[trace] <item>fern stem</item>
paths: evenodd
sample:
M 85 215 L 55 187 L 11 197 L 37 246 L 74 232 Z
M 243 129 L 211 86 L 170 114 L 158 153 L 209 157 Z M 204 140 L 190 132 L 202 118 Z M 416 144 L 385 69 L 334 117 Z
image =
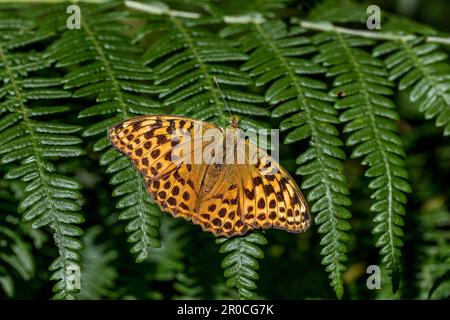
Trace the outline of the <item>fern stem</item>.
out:
M 301 21 L 300 26 L 304 28 L 318 31 L 331 32 L 335 32 L 341 34 L 345 34 L 357 36 L 367 38 L 380 40 L 403 41 L 410 41 L 414 40 L 418 38 L 417 36 L 412 34 L 402 35 L 392 33 L 384 32 L 365 31 L 342 27 L 336 26 L 334 24 L 327 22 L 321 22 Z M 450 44 L 450 38 L 439 37 L 433 36 L 426 37 L 426 41 L 431 43 Z
M 307 29 L 328 32 L 337 32 L 361 37 L 381 40 L 402 41 L 411 41 L 417 39 L 417 35 L 411 34 L 402 35 L 386 32 L 379 32 L 358 30 L 344 27 L 340 27 L 328 22 L 322 21 L 318 22 L 308 21 L 300 21 L 300 26 Z M 194 19 L 198 19 L 202 17 L 201 14 L 193 12 L 170 10 L 168 6 L 155 5 L 151 4 L 144 4 L 134 1 L 125 1 L 125 5 L 129 8 L 148 13 L 160 15 L 165 14 L 174 17 L 180 17 Z M 220 17 L 226 24 L 234 24 L 253 23 L 260 24 L 266 22 L 265 18 L 259 15 L 249 14 L 250 15 L 226 16 Z M 435 43 L 450 45 L 450 38 L 433 36 L 426 36 L 426 42 Z

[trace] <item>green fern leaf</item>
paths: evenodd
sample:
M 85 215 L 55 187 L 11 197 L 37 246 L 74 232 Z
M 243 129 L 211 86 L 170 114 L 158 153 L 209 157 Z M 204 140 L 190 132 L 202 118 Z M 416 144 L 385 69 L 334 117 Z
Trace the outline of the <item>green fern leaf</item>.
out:
M 346 0 L 325 0 L 315 5 L 315 6 L 308 14 L 308 19 L 316 21 L 320 21 L 335 22 L 344 23 L 353 22 L 366 23 L 368 17 L 368 13 L 366 12 L 367 6 L 364 6 L 361 4 Z
M 121 210 L 119 220 L 129 220 L 125 230 L 130 233 L 128 240 L 133 246 L 130 251 L 136 255 L 136 261 L 141 262 L 148 258 L 149 248 L 159 247 L 158 233 L 160 209 L 151 201 L 141 176 L 132 166 L 129 160 L 111 147 L 106 136 L 108 128 L 121 121 L 138 115 L 158 112 L 160 105 L 148 95 L 161 91 L 161 88 L 147 83 L 153 76 L 152 70 L 144 66 L 139 59 L 140 48 L 132 45 L 130 39 L 123 33 L 130 27 L 118 24 L 117 20 L 123 16 L 122 11 L 116 11 L 117 4 L 108 4 L 98 7 L 82 6 L 83 18 L 81 22 L 82 29 L 76 32 L 66 31 L 51 47 L 49 53 L 57 62 L 56 66 L 66 68 L 83 62 L 83 66 L 66 74 L 64 78 L 64 87 L 68 90 L 74 90 L 73 96 L 78 99 L 95 96 L 98 103 L 79 112 L 79 118 L 90 118 L 95 117 L 101 119 L 86 128 L 83 133 L 84 137 L 102 135 L 94 145 L 94 151 L 105 151 L 100 161 L 102 165 L 108 166 L 106 172 L 113 174 L 110 183 L 115 186 L 113 196 L 120 197 L 116 207 Z
M 154 263 L 156 268 L 154 278 L 159 281 L 170 281 L 175 279 L 179 273 L 184 271 L 184 267 L 183 260 L 186 256 L 186 249 L 191 239 L 187 234 L 185 224 L 180 225 L 177 220 L 173 219 L 167 215 L 163 215 L 161 218 L 161 226 L 160 230 L 161 236 L 161 247 L 157 249 L 150 249 L 150 253 L 149 262 Z
M 82 140 L 70 134 L 80 130 L 81 127 L 53 122 L 40 122 L 36 117 L 49 114 L 57 114 L 67 111 L 67 107 L 50 107 L 53 99 L 61 99 L 70 96 L 66 91 L 57 88 L 62 82 L 59 78 L 46 79 L 27 76 L 31 73 L 47 68 L 53 61 L 45 54 L 33 52 L 8 51 L 12 48 L 16 49 L 42 38 L 33 28 L 27 41 L 21 36 L 16 43 L 13 38 L 0 43 L 0 80 L 3 84 L 0 95 L 0 114 L 4 114 L 0 120 L 0 162 L 4 164 L 13 163 L 17 165 L 6 173 L 5 179 L 20 179 L 27 182 L 26 194 L 19 207 L 19 211 L 23 213 L 23 220 L 32 222 L 32 228 L 50 227 L 60 255 L 50 267 L 53 272 L 51 279 L 58 281 L 54 288 L 56 298 L 73 298 L 78 288 L 74 287 L 69 273 L 71 269 L 79 270 L 79 252 L 82 245 L 77 238 L 83 232 L 75 225 L 83 222 L 83 216 L 79 213 L 81 196 L 79 192 L 80 186 L 76 181 L 68 177 L 57 174 L 54 166 L 50 160 L 56 157 L 70 157 L 82 155 L 83 151 L 77 146 Z M 10 31 L 3 30 L 4 35 Z M 11 35 L 15 34 L 14 28 Z
M 369 166 L 365 175 L 372 179 L 368 187 L 375 190 L 371 197 L 376 200 L 370 210 L 375 213 L 373 233 L 377 235 L 376 246 L 381 248 L 382 264 L 394 275 L 398 275 L 403 234 L 402 228 L 404 222 L 402 217 L 405 213 L 404 205 L 406 201 L 405 193 L 410 192 L 410 185 L 406 182 L 407 176 L 404 161 L 405 153 L 402 146 L 402 142 L 396 133 L 395 121 L 399 118 L 392 101 L 383 96 L 392 94 L 393 84 L 386 78 L 387 74 L 382 62 L 359 47 L 374 45 L 372 40 L 349 36 L 338 33 L 323 33 L 315 36 L 314 40 L 319 46 L 320 53 L 313 59 L 329 68 L 326 76 L 334 77 L 333 88 L 329 94 L 340 98 L 334 106 L 339 110 L 345 110 L 340 115 L 340 121 L 345 123 L 344 132 L 349 133 L 346 144 L 353 147 L 352 158 L 363 158 L 363 165 Z

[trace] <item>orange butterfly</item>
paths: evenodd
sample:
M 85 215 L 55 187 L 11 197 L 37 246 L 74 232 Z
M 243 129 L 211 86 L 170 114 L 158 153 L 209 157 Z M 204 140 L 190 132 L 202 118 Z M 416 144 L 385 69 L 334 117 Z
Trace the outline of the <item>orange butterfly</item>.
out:
M 127 120 L 111 128 L 107 134 L 113 146 L 132 160 L 136 168 L 143 174 L 148 192 L 163 211 L 167 211 L 175 217 L 181 217 L 201 226 L 203 230 L 211 232 L 216 236 L 233 236 L 242 235 L 252 229 L 278 228 L 291 232 L 304 232 L 310 225 L 310 216 L 306 201 L 292 177 L 279 164 L 260 148 L 251 142 L 238 136 L 237 131 L 239 126 L 237 120 L 232 120 L 230 127 L 225 130 L 210 123 L 178 116 L 164 115 L 148 115 Z M 247 151 L 255 147 L 261 157 L 257 159 L 249 157 L 244 163 L 195 161 L 195 152 L 210 150 L 212 155 L 230 145 L 232 140 L 232 156 L 238 157 L 242 150 Z M 200 139 L 211 129 L 220 134 L 219 139 L 210 142 Z

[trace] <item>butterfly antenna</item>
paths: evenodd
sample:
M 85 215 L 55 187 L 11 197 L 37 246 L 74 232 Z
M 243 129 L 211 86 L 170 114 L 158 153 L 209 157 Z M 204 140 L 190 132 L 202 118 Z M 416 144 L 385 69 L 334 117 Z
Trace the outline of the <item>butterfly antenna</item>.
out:
M 230 120 L 232 116 L 231 111 L 227 103 L 221 90 L 218 82 L 215 76 L 213 76 L 213 78 L 218 90 L 224 105 L 228 111 L 230 115 Z

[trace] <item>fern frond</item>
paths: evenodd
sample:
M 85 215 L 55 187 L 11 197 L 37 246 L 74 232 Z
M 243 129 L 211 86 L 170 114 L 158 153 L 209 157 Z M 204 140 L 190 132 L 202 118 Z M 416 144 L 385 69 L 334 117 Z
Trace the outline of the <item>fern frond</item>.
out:
M 198 26 L 201 22 L 168 15 L 161 16 L 150 16 L 144 28 L 139 31 L 135 39 L 139 40 L 154 32 L 163 32 L 156 42 L 150 46 L 143 56 L 143 60 L 154 67 L 156 84 L 163 84 L 168 90 L 160 94 L 160 98 L 164 99 L 164 106 L 173 107 L 173 114 L 187 115 L 200 120 L 207 120 L 215 122 L 220 126 L 227 126 L 229 123 L 228 112 L 244 115 L 267 116 L 269 112 L 257 104 L 264 102 L 263 97 L 245 90 L 246 86 L 252 85 L 253 81 L 243 72 L 234 67 L 232 63 L 247 60 L 247 55 L 238 50 L 234 42 L 221 38 L 205 28 Z M 216 86 L 215 80 L 220 85 L 220 89 Z M 244 126 L 252 123 L 244 121 Z
M 101 231 L 101 227 L 96 226 L 87 230 L 82 240 L 83 241 L 82 262 L 81 280 L 83 284 L 81 291 L 77 295 L 78 298 L 83 300 L 92 299 L 111 298 L 111 290 L 118 275 L 117 271 L 112 265 L 118 255 L 117 251 L 109 249 L 106 244 L 98 244 L 94 242 Z
M 226 286 L 226 284 L 222 282 L 219 282 L 213 286 L 213 298 L 217 300 L 235 300 L 239 299 L 239 296 L 237 291 L 231 288 Z
M 139 57 L 141 49 L 131 44 L 130 39 L 123 33 L 130 27 L 119 22 L 124 13 L 114 10 L 117 5 L 107 4 L 102 7 L 82 6 L 83 18 L 81 22 L 81 30 L 65 32 L 50 48 L 50 54 L 57 62 L 56 67 L 68 67 L 82 63 L 82 66 L 64 76 L 64 89 L 74 90 L 73 97 L 79 99 L 94 96 L 97 103 L 79 112 L 79 118 L 97 118 L 98 120 L 83 131 L 83 137 L 102 135 L 94 145 L 94 151 L 104 151 L 100 163 L 107 166 L 106 172 L 114 174 L 110 181 L 115 187 L 112 195 L 120 198 L 116 207 L 122 211 L 118 219 L 129 220 L 125 230 L 130 233 L 128 241 L 133 244 L 131 252 L 136 254 L 136 262 L 142 262 L 147 258 L 149 248 L 161 246 L 158 239 L 158 218 L 160 211 L 158 207 L 152 203 L 145 189 L 142 177 L 132 166 L 129 160 L 111 147 L 106 135 L 107 129 L 118 122 L 137 115 L 154 113 L 161 105 L 147 95 L 159 92 L 161 88 L 150 85 L 147 81 L 153 78 L 152 71 L 141 63 Z
M 45 28 L 40 25 L 38 21 L 30 19 L 28 10 L 25 10 L 24 5 L 9 3 L 0 3 L 0 40 L 3 50 L 10 50 L 41 42 L 55 35 L 53 28 Z
M 331 23 L 346 23 L 359 24 L 359 29 L 363 30 L 367 29 L 366 21 L 372 13 L 367 12 L 367 4 L 349 0 L 324 0 L 317 4 L 308 14 L 307 18 L 310 20 Z M 423 34 L 436 34 L 435 30 L 431 27 L 410 19 L 389 13 L 383 10 L 381 16 L 381 23 L 383 32 L 391 32 L 398 35 L 402 33 L 411 35 L 416 33 Z
M 21 40 L 15 43 L 13 39 L 0 43 L 0 80 L 3 84 L 0 90 L 0 112 L 3 116 L 0 121 L 0 163 L 5 164 L 13 163 L 17 165 L 6 173 L 5 179 L 20 179 L 27 182 L 26 195 L 20 204 L 19 211 L 23 213 L 23 220 L 32 222 L 32 228 L 39 228 L 48 226 L 52 229 L 54 239 L 60 255 L 50 267 L 53 272 L 51 279 L 58 281 L 54 288 L 56 298 L 74 298 L 73 293 L 79 289 L 74 287 L 69 273 L 71 269 L 79 269 L 79 253 L 82 243 L 77 239 L 83 231 L 74 225 L 83 222 L 83 216 L 79 213 L 81 196 L 79 192 L 80 184 L 73 179 L 56 173 L 55 167 L 50 160 L 55 158 L 79 156 L 84 152 L 77 146 L 82 140 L 71 135 L 81 127 L 60 123 L 37 120 L 38 116 L 59 114 L 67 111 L 68 107 L 55 105 L 55 101 L 70 96 L 67 92 L 58 88 L 62 83 L 60 78 L 42 78 L 32 75 L 47 67 L 53 62 L 47 55 L 37 52 L 8 51 L 12 48 L 18 48 L 36 40 L 32 33 L 27 41 Z
M 421 271 L 418 275 L 419 284 L 421 293 L 420 298 L 425 299 L 448 299 L 450 296 L 450 284 L 448 280 L 450 275 L 450 248 L 449 244 L 450 240 L 449 222 L 450 213 L 445 207 L 427 211 L 423 211 L 419 218 L 420 218 L 422 229 L 422 237 L 424 244 L 422 249 L 423 257 L 421 264 Z
M 230 27 L 224 30 L 224 34 L 244 34 L 239 41 L 246 52 L 251 52 L 250 59 L 240 67 L 254 77 L 257 86 L 267 86 L 265 97 L 269 104 L 276 106 L 272 113 L 272 117 L 276 118 L 294 113 L 283 120 L 280 126 L 281 131 L 289 131 L 283 142 L 287 144 L 309 139 L 310 147 L 296 159 L 300 166 L 296 173 L 306 177 L 301 186 L 305 189 L 311 189 L 308 195 L 308 200 L 313 203 L 312 212 L 316 214 L 315 221 L 320 226 L 319 231 L 322 235 L 322 247 L 323 263 L 330 274 L 331 284 L 339 298 L 343 293 L 342 273 L 345 269 L 343 263 L 346 259 L 346 250 L 347 232 L 351 227 L 346 220 L 350 218 L 350 212 L 344 207 L 349 205 L 348 191 L 341 161 L 346 157 L 340 147 L 343 143 L 337 138 L 338 132 L 335 126 L 338 122 L 335 111 L 328 102 L 335 100 L 325 93 L 326 83 L 313 79 L 309 75 L 323 73 L 325 68 L 300 56 L 317 51 L 303 29 L 294 26 L 289 30 L 285 23 L 278 21 L 272 21 L 264 24 L 256 24 Z
M 267 244 L 267 240 L 261 233 L 254 232 L 246 236 L 243 236 L 230 239 L 220 238 L 216 240 L 216 244 L 221 244 L 220 249 L 220 253 L 226 253 L 227 255 L 222 262 L 222 267 L 224 270 L 224 275 L 227 279 L 226 284 L 227 287 L 235 287 L 238 292 L 239 299 L 251 299 L 255 296 L 252 290 L 256 289 L 256 285 L 255 280 L 259 279 L 259 274 L 255 271 L 259 269 L 259 262 L 255 259 L 262 259 L 264 255 L 263 251 L 258 247 Z
M 160 234 L 161 240 L 161 247 L 156 249 L 150 249 L 150 253 L 149 262 L 154 263 L 156 267 L 154 278 L 159 281 L 167 281 L 174 280 L 179 272 L 184 271 L 184 265 L 183 260 L 186 256 L 186 249 L 192 239 L 186 235 L 186 224 L 178 225 L 179 221 L 171 218 L 167 215 L 162 215 L 161 220 Z
M 191 276 L 188 272 L 180 272 L 176 274 L 176 281 L 174 285 L 174 289 L 179 293 L 173 297 L 174 299 L 181 300 L 197 300 L 202 298 L 203 288 L 198 285 L 196 278 Z
M 16 201 L 15 197 L 9 189 L 7 181 L 0 178 L 0 212 L 2 213 L 0 216 L 0 293 L 2 289 L 8 298 L 13 298 L 15 294 L 15 287 L 18 279 L 28 281 L 35 277 L 35 261 L 32 252 L 31 243 L 24 237 L 28 235 L 34 237 L 33 231 L 40 232 L 37 230 L 33 230 L 26 225 L 22 224 L 16 214 L 18 202 Z M 0 170 L 3 175 L 4 170 Z
M 376 47 L 372 53 L 376 56 L 387 55 L 384 59 L 386 65 L 390 72 L 390 80 L 397 81 L 399 90 L 411 89 L 409 96 L 412 103 L 418 104 L 419 111 L 422 112 L 427 120 L 435 118 L 436 127 L 444 127 L 444 135 L 450 135 L 450 65 L 447 60 L 447 54 L 439 49 L 439 45 L 425 42 L 422 37 L 414 41 L 410 41 L 386 42 Z
M 406 181 L 407 177 L 404 160 L 405 153 L 401 141 L 396 132 L 395 120 L 399 118 L 392 101 L 384 96 L 392 94 L 392 82 L 386 79 L 387 74 L 382 61 L 373 57 L 359 47 L 370 46 L 374 44 L 373 40 L 354 37 L 336 33 L 323 33 L 315 36 L 314 40 L 319 46 L 320 53 L 313 59 L 329 68 L 326 76 L 334 77 L 333 88 L 329 94 L 339 98 L 335 105 L 338 110 L 343 110 L 339 118 L 341 122 L 345 123 L 344 132 L 349 133 L 346 144 L 354 148 L 351 157 L 356 158 L 363 158 L 362 162 L 367 168 L 365 175 L 372 179 L 368 187 L 374 190 L 372 197 L 375 201 L 370 210 L 375 213 L 373 233 L 378 237 L 376 244 L 380 249 L 383 265 L 391 272 L 398 273 L 403 234 L 402 228 L 404 222 L 402 217 L 405 213 L 406 193 L 411 191 L 409 185 Z

